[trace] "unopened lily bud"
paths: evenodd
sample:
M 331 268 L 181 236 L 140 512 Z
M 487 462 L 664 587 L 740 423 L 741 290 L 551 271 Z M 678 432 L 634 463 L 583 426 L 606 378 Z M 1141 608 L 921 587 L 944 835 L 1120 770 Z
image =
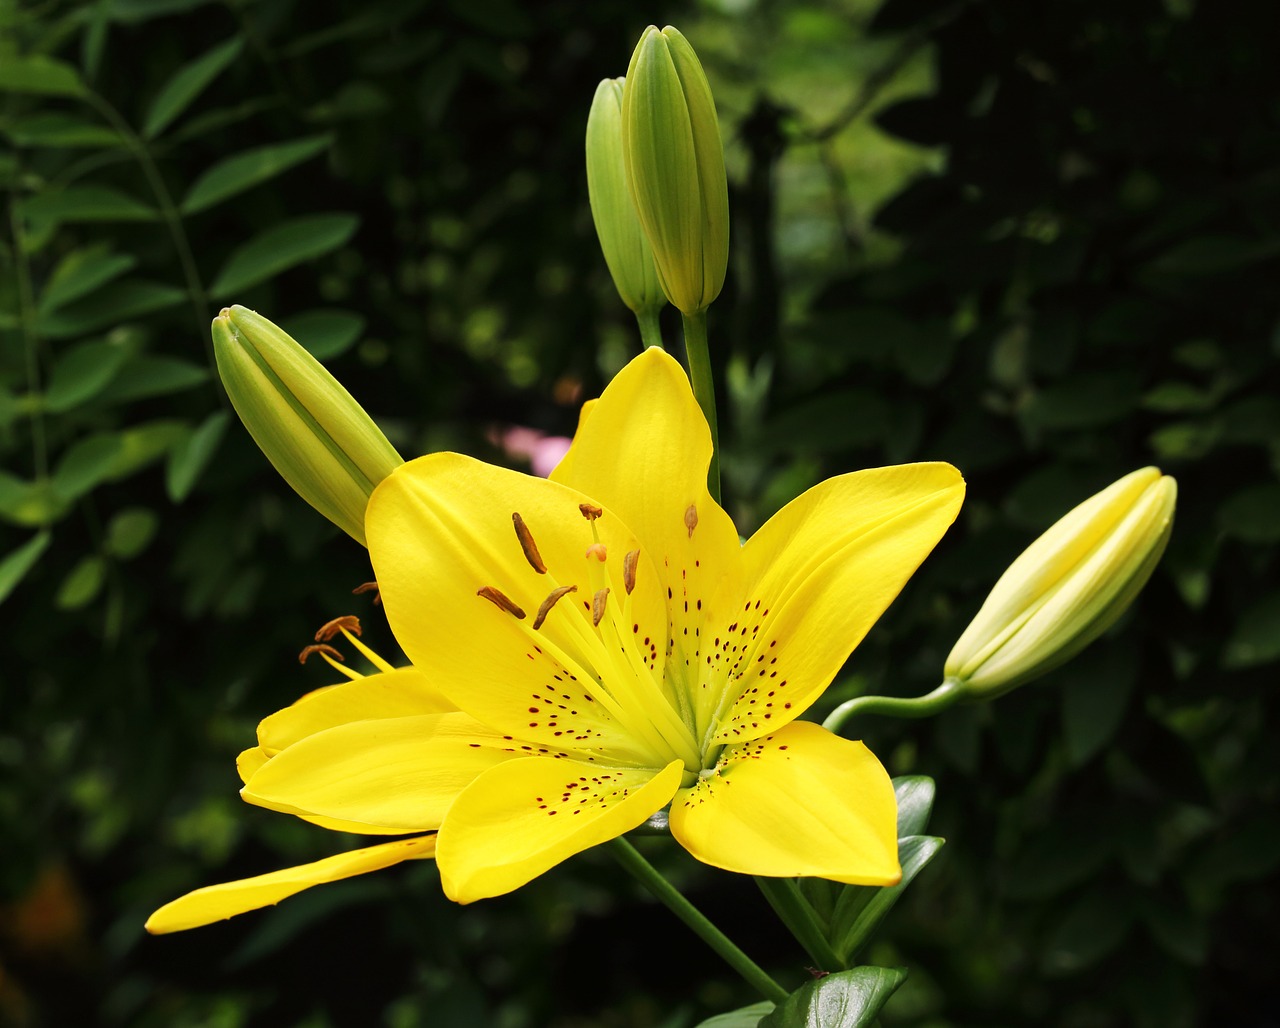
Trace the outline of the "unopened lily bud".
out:
M 720 294 L 727 266 L 729 228 L 727 187 L 722 144 L 714 102 L 704 71 L 692 47 L 676 29 L 649 27 L 640 39 L 627 70 L 622 99 L 622 141 L 628 183 L 635 209 L 652 249 L 660 283 L 671 303 L 687 316 L 703 310 Z
M 218 370 L 228 394 L 243 423 L 276 470 L 309 503 L 364 546 L 364 509 L 375 486 L 403 461 L 373 421 L 345 389 L 302 346 L 275 324 L 240 305 L 223 309 L 213 322 L 212 333 Z
M 626 306 L 636 313 L 665 306 L 666 297 L 658 280 L 651 249 L 639 222 L 627 185 L 623 158 L 621 121 L 623 78 L 603 80 L 597 88 L 588 118 L 586 133 L 586 157 L 588 192 L 594 222 L 606 262 L 618 292 Z
M 1148 580 L 1164 550 L 1171 532 L 1176 496 L 1176 482 L 1152 466 L 1131 473 L 1070 511 L 1022 553 L 1000 578 L 977 615 L 956 644 L 946 662 L 944 675 L 960 683 L 970 699 L 989 699 L 1053 669 L 1080 651 L 1116 621 Z

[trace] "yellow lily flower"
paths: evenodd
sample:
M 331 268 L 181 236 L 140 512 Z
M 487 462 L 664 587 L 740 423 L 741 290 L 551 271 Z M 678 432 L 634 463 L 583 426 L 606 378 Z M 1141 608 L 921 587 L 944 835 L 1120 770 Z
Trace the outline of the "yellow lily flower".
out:
M 396 469 L 373 493 L 365 519 L 369 549 L 391 628 L 413 665 L 320 691 L 262 722 L 258 747 L 241 756 L 245 800 L 333 827 L 370 834 L 438 832 L 361 851 L 337 868 L 339 877 L 434 850 L 446 895 L 462 903 L 510 892 L 575 853 L 634 829 L 669 804 L 671 833 L 695 857 L 718 868 L 764 876 L 818 876 L 849 883 L 885 885 L 899 881 L 894 790 L 885 770 L 865 746 L 799 720 L 954 519 L 965 489 L 954 467 L 933 463 L 873 469 L 829 479 L 790 503 L 743 545 L 729 516 L 707 493 L 710 434 L 681 366 L 656 347 L 635 358 L 612 382 L 581 423 L 570 452 L 548 482 L 447 452 L 421 458 Z M 273 889 L 302 889 L 331 872 L 324 862 L 192 894 L 165 907 L 147 923 L 152 931 L 177 930 L 275 901 Z

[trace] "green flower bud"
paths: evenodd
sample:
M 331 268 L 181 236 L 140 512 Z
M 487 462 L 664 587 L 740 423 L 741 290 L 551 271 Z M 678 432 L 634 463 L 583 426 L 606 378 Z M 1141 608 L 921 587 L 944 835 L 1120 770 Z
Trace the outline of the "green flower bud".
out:
M 622 100 L 622 142 L 628 185 L 639 220 L 651 246 L 660 283 L 669 300 L 687 316 L 703 310 L 718 296 L 724 281 L 728 256 L 728 197 L 722 145 L 713 97 L 699 60 L 689 43 L 676 29 L 649 27 L 640 39 L 627 69 Z
M 593 218 L 606 262 L 618 292 L 626 306 L 636 313 L 665 306 L 666 299 L 658 280 L 651 249 L 638 220 L 627 185 L 622 146 L 621 113 L 624 78 L 602 80 L 597 88 L 588 118 L 586 133 L 586 156 L 588 191 Z
M 363 409 L 340 384 L 303 347 L 275 324 L 240 305 L 223 309 L 211 325 L 218 370 L 229 397 L 246 428 L 277 471 L 312 506 L 365 546 L 364 513 L 374 487 L 404 461 Z
M 969 699 L 990 699 L 1052 669 L 1079 652 L 1116 621 L 1148 580 L 1164 550 L 1171 532 L 1176 496 L 1176 481 L 1152 466 L 1131 473 L 1073 509 L 1026 549 L 1002 575 L 977 615 L 956 644 L 945 664 L 944 676 L 959 682 Z

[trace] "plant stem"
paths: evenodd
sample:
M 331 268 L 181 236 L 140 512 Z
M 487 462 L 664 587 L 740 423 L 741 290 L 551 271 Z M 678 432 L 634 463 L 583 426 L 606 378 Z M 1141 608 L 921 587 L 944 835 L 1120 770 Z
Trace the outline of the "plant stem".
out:
M 965 694 L 962 684 L 958 679 L 948 678 L 932 692 L 924 696 L 915 698 L 899 698 L 876 696 L 866 696 L 856 697 L 841 704 L 824 720 L 823 727 L 837 733 L 848 720 L 858 714 L 874 714 L 904 718 L 918 718 L 936 715 L 951 706 Z
M 660 349 L 665 349 L 659 321 L 660 307 L 649 307 L 635 313 L 638 324 L 644 348 L 656 346 Z
M 691 384 L 695 396 L 708 423 L 712 442 L 712 455 L 708 473 L 708 488 L 712 497 L 719 504 L 721 500 L 719 454 L 720 450 L 715 401 L 715 392 L 707 342 L 706 311 L 702 310 L 691 315 L 682 314 L 683 330 Z
M 726 961 L 751 985 L 769 1000 L 780 1003 L 788 999 L 788 992 L 756 964 L 698 910 L 626 840 L 619 837 L 606 844 L 618 862 Z
M 789 878 L 776 878 L 756 876 L 755 880 L 768 902 L 820 970 L 832 972 L 844 969 L 844 964 L 827 940 L 826 932 L 816 912 L 801 892 L 797 880 Z

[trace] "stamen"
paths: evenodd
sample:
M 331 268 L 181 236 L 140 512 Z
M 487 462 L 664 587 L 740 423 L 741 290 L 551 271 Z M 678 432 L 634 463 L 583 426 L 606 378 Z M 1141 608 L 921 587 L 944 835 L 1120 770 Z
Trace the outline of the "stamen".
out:
M 684 515 L 684 523 L 687 529 L 689 538 L 691 538 L 698 521 L 698 516 L 695 504 L 690 504 Z
M 604 563 L 607 559 L 607 548 L 605 544 L 597 542 L 590 545 L 583 556 L 589 558 L 594 556 L 599 562 Z
M 603 510 L 598 506 L 587 503 L 579 504 L 579 509 L 582 514 L 589 522 L 593 522 L 602 516 Z
M 513 512 L 512 517 L 514 528 L 525 557 L 533 569 L 540 574 L 547 573 L 547 568 L 541 557 L 532 535 L 529 529 L 518 512 Z
M 344 615 L 329 621 L 316 632 L 314 638 L 316 643 L 322 643 L 327 642 L 340 632 L 344 630 L 349 631 L 358 636 L 362 634 L 362 630 L 358 617 L 351 615 Z
M 610 590 L 607 586 L 599 590 L 594 595 L 592 605 L 592 614 L 593 626 L 598 627 L 604 616 L 606 600 Z
M 373 604 L 380 607 L 381 603 L 380 589 L 376 581 L 371 581 L 361 584 L 352 590 L 353 595 L 361 595 L 370 591 L 374 592 Z
M 322 655 L 327 655 L 341 662 L 345 662 L 345 659 L 340 652 L 332 646 L 323 643 L 306 646 L 299 654 L 299 664 L 305 664 L 308 658 L 314 654 L 319 653 Z
M 553 606 L 566 594 L 577 591 L 577 585 L 561 586 L 552 591 L 539 607 L 532 628 L 536 630 L 540 629 Z
M 499 590 L 490 586 L 485 586 L 478 590 L 476 595 L 487 599 L 506 612 L 511 614 L 521 621 L 527 616 L 522 609 Z
M 625 591 L 629 595 L 633 592 L 636 582 L 636 573 L 640 551 L 637 549 L 627 553 L 624 557 L 623 566 L 623 572 Z

